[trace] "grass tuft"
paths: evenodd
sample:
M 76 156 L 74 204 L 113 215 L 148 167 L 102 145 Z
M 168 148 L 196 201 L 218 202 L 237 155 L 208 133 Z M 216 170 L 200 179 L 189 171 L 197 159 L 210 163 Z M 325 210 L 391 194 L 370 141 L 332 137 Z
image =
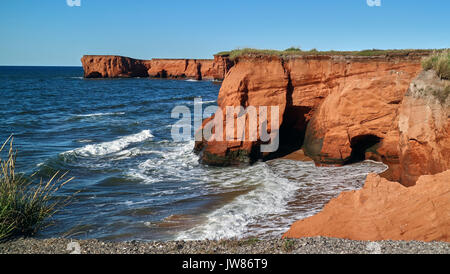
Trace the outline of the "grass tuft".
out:
M 285 239 L 283 243 L 282 249 L 286 252 L 292 252 L 294 250 L 296 242 L 294 239 Z
M 441 104 L 445 104 L 447 101 L 447 99 L 450 95 L 450 85 L 448 84 L 446 85 L 445 85 L 444 89 L 440 90 L 434 90 L 433 92 L 433 96 L 437 98 Z
M 66 205 L 70 198 L 62 198 L 55 195 L 56 192 L 74 178 L 65 179 L 66 173 L 59 176 L 57 171 L 48 182 L 39 181 L 34 183 L 31 178 L 27 178 L 21 174 L 15 173 L 16 161 L 16 153 L 13 148 L 13 138 L 9 137 L 0 148 L 0 240 L 1 241 L 18 236 L 30 236 L 49 224 L 47 220 L 63 206 Z M 6 153 L 6 159 L 4 160 L 1 155 L 9 143 L 9 148 Z
M 422 66 L 424 70 L 434 70 L 441 79 L 443 79 L 450 80 L 450 49 L 448 49 L 441 51 L 437 51 L 428 57 L 424 58 L 422 62 Z

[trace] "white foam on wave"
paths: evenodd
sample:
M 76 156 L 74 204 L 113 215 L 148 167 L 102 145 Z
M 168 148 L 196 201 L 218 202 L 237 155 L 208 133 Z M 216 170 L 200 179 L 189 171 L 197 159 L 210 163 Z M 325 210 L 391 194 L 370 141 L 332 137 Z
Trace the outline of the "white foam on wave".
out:
M 382 172 L 387 167 L 381 163 L 373 162 L 366 162 L 344 167 L 315 167 L 312 162 L 304 162 L 278 159 L 242 169 L 241 174 L 215 175 L 209 174 L 209 180 L 215 180 L 216 184 L 210 184 L 210 187 L 217 188 L 219 184 L 222 191 L 227 188 L 234 188 L 243 184 L 247 187 L 255 187 L 249 192 L 239 196 L 229 203 L 205 216 L 206 221 L 200 225 L 179 233 L 176 238 L 182 240 L 218 239 L 252 237 L 280 237 L 290 226 L 295 221 L 310 216 L 318 212 L 332 198 L 337 196 L 340 192 L 357 189 L 361 187 L 367 174 L 371 172 Z
M 115 156 L 113 160 L 117 161 L 118 160 L 123 160 L 132 158 L 137 156 L 153 154 L 157 155 L 161 155 L 162 153 L 161 151 L 155 150 L 148 150 L 141 148 L 137 147 L 133 147 L 135 148 L 127 149 L 123 150 L 116 153 L 113 155 Z
M 158 151 L 153 151 L 155 156 L 141 163 L 135 168 L 129 170 L 128 175 L 139 179 L 146 184 L 158 182 L 163 182 L 170 178 L 174 180 L 184 180 L 187 178 L 195 178 L 202 174 L 201 170 L 195 167 L 199 166 L 198 157 L 193 153 L 194 141 L 192 141 L 185 143 L 174 143 L 170 146 L 164 146 L 164 150 Z M 165 141 L 160 141 L 163 143 L 167 145 Z
M 104 113 L 100 112 L 99 113 L 83 114 L 78 114 L 74 116 L 79 117 L 93 117 L 106 116 L 123 115 L 126 113 L 124 112 L 108 112 Z
M 193 196 L 198 197 L 216 195 L 223 198 L 213 209 L 199 217 L 200 224 L 178 233 L 175 238 L 181 240 L 220 239 L 238 237 L 280 237 L 290 226 L 294 221 L 307 217 L 316 213 L 331 199 L 343 191 L 357 189 L 361 187 L 367 174 L 371 172 L 382 172 L 387 167 L 381 163 L 367 161 L 362 163 L 341 167 L 315 167 L 314 163 L 278 159 L 245 167 L 211 168 L 200 165 L 197 156 L 193 153 L 194 141 L 183 143 L 175 143 L 167 141 L 159 141 L 153 149 L 147 151 L 151 156 L 127 171 L 127 175 L 140 180 L 144 184 L 162 183 L 169 186 L 171 182 L 185 182 L 183 188 L 188 195 L 183 198 Z M 133 154 L 133 148 L 114 154 L 128 157 Z M 158 191 L 158 195 L 171 195 L 170 193 Z M 235 196 L 230 202 L 227 197 Z M 145 153 L 145 151 L 136 151 L 136 153 Z M 176 193 L 181 189 L 177 188 Z
M 264 216 L 275 214 L 282 214 L 287 211 L 287 204 L 298 187 L 287 180 L 279 177 L 270 170 L 265 163 L 258 163 L 258 164 L 247 168 L 243 171 L 244 177 L 249 178 L 244 182 L 248 186 L 253 186 L 256 188 L 247 193 L 236 197 L 233 201 L 214 211 L 206 216 L 207 221 L 203 224 L 178 234 L 177 239 L 182 240 L 215 239 L 219 239 L 237 237 L 241 237 L 247 233 L 248 226 Z M 239 181 L 231 182 L 230 188 Z M 250 173 L 253 176 L 249 177 Z
M 201 104 L 207 104 L 212 103 L 216 103 L 216 100 L 209 100 L 207 101 L 201 101 Z
M 90 139 L 89 139 L 81 139 L 76 141 L 79 143 L 89 143 L 94 141 Z
M 95 144 L 90 144 L 83 147 L 68 151 L 62 154 L 74 154 L 78 156 L 88 157 L 93 156 L 101 156 L 121 151 L 126 148 L 133 143 L 137 143 L 145 141 L 153 136 L 149 130 L 144 130 L 140 132 L 135 134 L 122 137 L 113 141 L 106 142 Z

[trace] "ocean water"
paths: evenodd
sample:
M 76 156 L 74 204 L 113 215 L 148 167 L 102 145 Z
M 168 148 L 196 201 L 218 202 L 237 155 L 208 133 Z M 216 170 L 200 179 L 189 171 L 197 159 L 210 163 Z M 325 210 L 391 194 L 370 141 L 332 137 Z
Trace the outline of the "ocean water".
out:
M 37 237 L 67 237 L 83 239 L 95 238 L 105 240 L 136 240 L 211 239 L 238 237 L 280 237 L 294 221 L 314 214 L 341 191 L 361 188 L 368 172 L 383 172 L 386 168 L 384 164 L 368 161 L 343 167 L 315 167 L 313 163 L 281 159 L 257 163 L 251 166 L 218 168 L 201 165 L 193 151 L 194 141 L 174 142 L 170 133 L 171 127 L 178 119 L 171 119 L 171 109 L 178 105 L 185 105 L 193 110 L 195 97 L 202 97 L 205 106 L 215 105 L 220 83 L 204 81 L 145 79 L 114 79 L 88 80 L 82 78 L 83 72 L 81 67 L 0 67 L 0 140 L 5 140 L 13 133 L 18 152 L 17 169 L 47 179 L 57 170 L 66 171 L 75 178 L 60 191 L 60 195 L 67 196 L 77 193 L 70 204 L 52 218 L 53 225 L 40 232 Z

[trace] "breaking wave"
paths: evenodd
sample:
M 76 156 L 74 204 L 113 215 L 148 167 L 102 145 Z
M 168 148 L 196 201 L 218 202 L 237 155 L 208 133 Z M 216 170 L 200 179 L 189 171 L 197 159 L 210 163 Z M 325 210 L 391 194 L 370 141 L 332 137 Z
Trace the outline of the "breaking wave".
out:
M 122 137 L 113 141 L 106 142 L 95 144 L 90 144 L 83 147 L 68 151 L 63 153 L 63 155 L 72 154 L 79 156 L 85 157 L 96 156 L 101 156 L 121 151 L 129 146 L 134 143 L 142 142 L 150 138 L 154 137 L 149 130 L 144 130 L 140 132 L 135 134 Z
M 161 146 L 160 150 L 151 151 L 148 153 L 154 153 L 154 157 L 148 159 L 141 163 L 135 168 L 129 170 L 128 175 L 141 180 L 146 184 L 167 181 L 169 177 L 171 180 L 184 180 L 193 176 L 199 178 L 203 177 L 203 171 L 198 168 L 199 164 L 197 156 L 193 153 L 194 141 L 183 143 L 168 143 L 167 141 L 163 141 L 158 144 Z
M 253 237 L 280 237 L 290 226 L 294 221 L 316 214 L 332 198 L 337 196 L 340 192 L 361 188 L 368 173 L 373 172 L 382 173 L 387 167 L 381 163 L 367 161 L 349 166 L 339 167 L 315 167 L 312 162 L 303 162 L 287 160 L 275 160 L 264 163 L 260 163 L 242 170 L 237 180 L 233 180 L 233 173 L 221 186 L 236 187 L 237 182 L 241 181 L 250 191 L 237 197 L 232 201 L 209 213 L 205 217 L 205 221 L 200 225 L 179 233 L 176 238 L 182 240 L 218 239 Z M 214 180 L 220 180 L 220 176 Z
M 206 216 L 207 221 L 201 225 L 180 233 L 176 239 L 190 240 L 207 239 L 221 239 L 237 237 L 242 237 L 247 234 L 249 225 L 257 221 L 259 217 L 267 216 L 273 214 L 282 214 L 287 211 L 286 205 L 298 187 L 290 182 L 286 179 L 277 177 L 270 170 L 265 163 L 258 163 L 257 165 L 247 168 L 243 172 L 244 184 L 248 187 L 254 188 L 247 193 L 236 197 L 233 201 L 214 211 Z

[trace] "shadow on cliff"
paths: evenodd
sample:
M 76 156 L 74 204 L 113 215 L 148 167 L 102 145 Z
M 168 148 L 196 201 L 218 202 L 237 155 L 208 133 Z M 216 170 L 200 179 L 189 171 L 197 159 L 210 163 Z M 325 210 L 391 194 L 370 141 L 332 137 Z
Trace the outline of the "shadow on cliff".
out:
M 366 160 L 366 152 L 376 145 L 381 141 L 381 138 L 375 135 L 368 134 L 366 135 L 360 135 L 353 137 L 350 141 L 351 152 L 350 156 L 344 163 L 345 165 L 363 161 Z
M 263 161 L 271 160 L 276 158 L 280 158 L 292 153 L 302 148 L 305 137 L 306 129 L 308 123 L 306 115 L 311 112 L 311 108 L 304 106 L 293 106 L 293 90 L 294 90 L 290 76 L 288 74 L 288 83 L 286 95 L 286 107 L 283 116 L 283 120 L 280 126 L 279 137 L 279 147 L 277 151 L 263 156 Z

